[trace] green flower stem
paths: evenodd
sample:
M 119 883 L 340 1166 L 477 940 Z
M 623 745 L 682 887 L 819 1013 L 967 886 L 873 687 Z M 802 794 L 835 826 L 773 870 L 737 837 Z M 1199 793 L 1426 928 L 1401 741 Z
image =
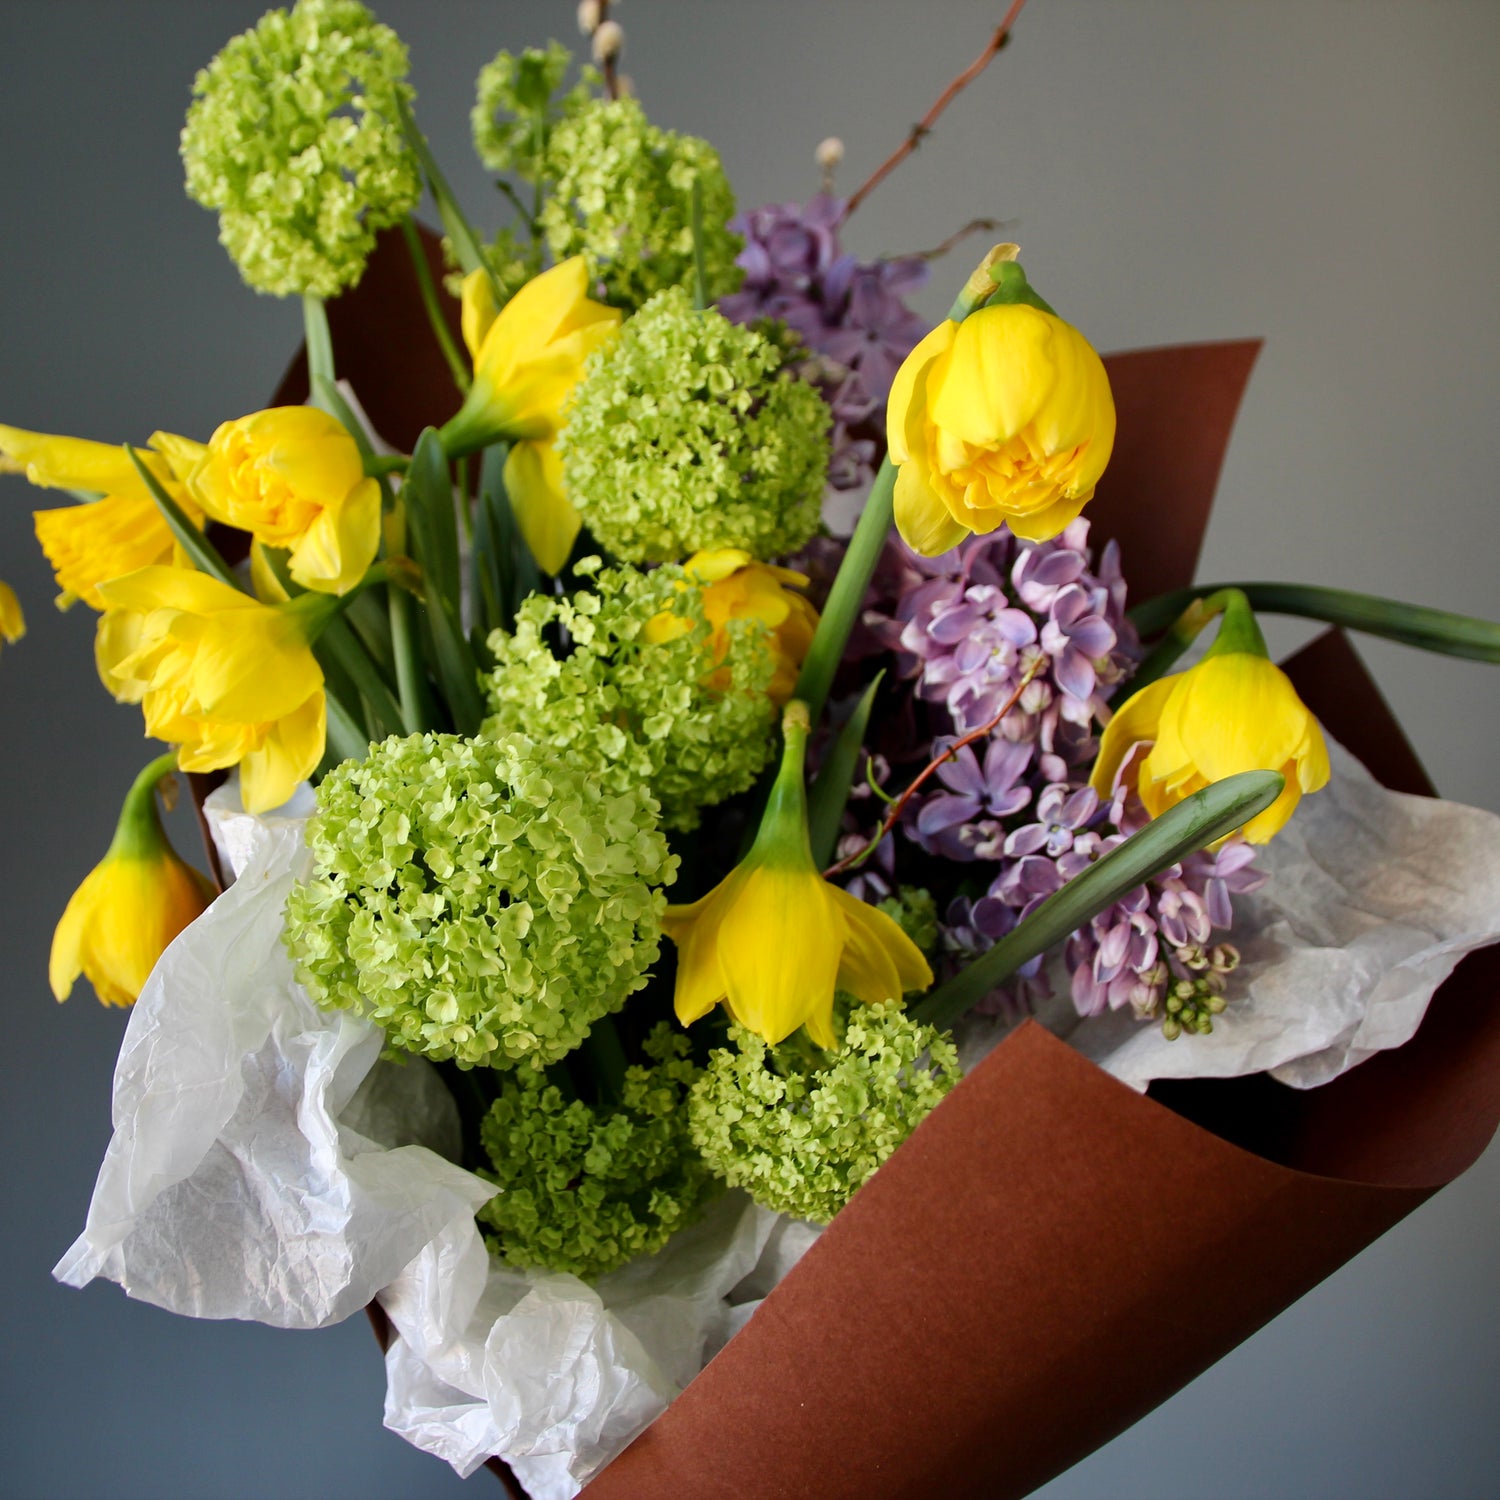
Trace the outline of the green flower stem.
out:
M 1253 609 L 1265 613 L 1277 613 L 1316 620 L 1442 654 L 1491 663 L 1500 663 L 1500 624 L 1455 613 L 1349 591 L 1292 583 L 1248 582 L 1242 583 L 1197 585 L 1149 600 L 1129 612 L 1140 634 L 1149 637 L 1179 617 L 1194 601 L 1232 587 L 1241 593 Z
M 699 311 L 706 310 L 710 303 L 704 246 L 704 217 L 701 178 L 695 174 L 690 193 L 690 221 L 692 238 L 695 285 L 694 306 Z
M 483 267 L 490 279 L 496 306 L 502 306 L 506 298 L 483 252 L 481 242 L 460 207 L 425 137 L 418 126 L 408 102 L 404 99 L 399 102 L 403 131 L 425 174 L 434 200 L 461 267 L 466 274 Z
M 913 1007 L 910 1012 L 916 1021 L 948 1030 L 977 1002 L 1015 973 L 1023 964 L 1053 947 L 1150 877 L 1243 825 L 1278 797 L 1285 781 L 1278 772 L 1252 771 L 1225 778 L 1183 800 L 1084 870 L 1022 920 L 1012 932 Z
M 1269 652 L 1246 596 L 1237 589 L 1223 588 L 1192 602 L 1173 623 L 1164 637 L 1143 661 L 1129 682 L 1129 691 L 1133 695 L 1167 674 L 1212 620 L 1222 614 L 1223 622 L 1210 653 L 1235 650 L 1268 657 Z
M 177 541 L 199 570 L 239 590 L 241 586 L 224 560 L 202 532 L 191 522 L 143 461 L 133 445 L 125 444 L 124 449 L 148 489 Z
M 154 759 L 138 774 L 126 796 L 108 852 L 109 856 L 131 859 L 145 859 L 159 854 L 168 844 L 156 807 L 155 794 L 159 783 L 176 770 L 178 752 L 174 749 Z
M 320 387 L 322 382 L 332 385 L 335 380 L 332 340 L 323 299 L 310 293 L 304 293 L 302 300 L 304 319 L 304 336 L 308 367 L 309 387 L 312 403 L 337 416 L 321 393 Z
M 888 456 L 883 460 L 831 589 L 795 689 L 795 696 L 807 703 L 812 722 L 818 722 L 858 612 L 893 523 L 893 501 L 897 470 Z M 983 305 L 993 291 L 991 269 L 1013 250 L 1007 246 L 993 249 L 958 294 L 947 316 L 959 322 Z
M 442 309 L 425 251 L 413 219 L 409 215 L 402 219 L 402 232 L 410 254 L 425 310 L 437 341 L 461 395 L 467 395 L 470 385 L 469 370 L 457 347 Z
M 897 470 L 888 457 L 883 460 L 829 594 L 795 688 L 795 696 L 805 702 L 814 723 L 821 716 L 848 638 L 893 522 L 893 498 Z
M 883 669 L 871 683 L 846 722 L 814 781 L 809 794 L 809 836 L 814 862 L 821 869 L 829 864 L 837 843 L 840 820 L 849 795 L 875 697 L 884 675 Z

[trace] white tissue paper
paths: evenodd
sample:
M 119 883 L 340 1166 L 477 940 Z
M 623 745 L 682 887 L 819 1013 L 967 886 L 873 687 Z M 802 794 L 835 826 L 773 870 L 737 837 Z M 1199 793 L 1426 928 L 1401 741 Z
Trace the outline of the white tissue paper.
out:
M 309 795 L 259 819 L 244 814 L 230 785 L 208 799 L 216 841 L 239 878 L 166 952 L 132 1013 L 115 1079 L 114 1130 L 83 1234 L 54 1273 L 75 1286 L 108 1275 L 133 1295 L 182 1312 L 309 1328 L 339 1320 L 378 1295 L 396 1333 L 387 1355 L 386 1425 L 467 1475 L 498 1452 L 538 1500 L 568 1500 L 652 1421 L 738 1329 L 820 1232 L 728 1194 L 663 1249 L 588 1285 L 571 1276 L 513 1270 L 490 1258 L 472 1217 L 494 1188 L 444 1158 L 458 1155 L 456 1113 L 434 1069 L 379 1061 L 380 1034 L 365 1021 L 317 1009 L 296 983 L 280 942 L 282 901 L 307 859 L 302 834 Z M 1468 808 L 1386 792 L 1336 746 L 1331 786 L 1307 800 L 1260 860 L 1271 878 L 1257 895 L 1239 900 L 1235 939 L 1245 955 L 1232 1002 L 1209 1036 L 1168 1041 L 1128 1016 L 1054 1020 L 1088 1056 L 1138 1089 L 1157 1076 L 1225 1076 L 1268 1069 L 1298 1087 L 1327 1081 L 1376 1050 L 1408 1040 L 1434 991 L 1465 952 L 1500 937 L 1500 818 Z M 1008 1028 L 976 1017 L 961 1040 L 970 1067 Z
M 1333 776 L 1325 789 L 1302 800 L 1288 825 L 1258 854 L 1256 867 L 1270 877 L 1258 892 L 1235 898 L 1234 940 L 1244 960 L 1233 975 L 1230 1005 L 1214 1022 L 1213 1034 L 1166 1040 L 1158 1025 L 1138 1023 L 1129 1010 L 1081 1019 L 1072 1008 L 1065 974 L 1054 986 L 1057 997 L 1038 1018 L 1113 1076 L 1141 1091 L 1155 1078 L 1229 1077 L 1264 1071 L 1293 1087 L 1308 1088 L 1328 1082 L 1379 1050 L 1400 1046 L 1415 1034 L 1433 994 L 1465 954 L 1500 939 L 1500 818 L 1482 809 L 1385 790 L 1346 749 L 1329 740 Z M 974 1016 L 962 1026 L 961 1057 L 970 1068 L 1010 1030 L 1009 1024 Z

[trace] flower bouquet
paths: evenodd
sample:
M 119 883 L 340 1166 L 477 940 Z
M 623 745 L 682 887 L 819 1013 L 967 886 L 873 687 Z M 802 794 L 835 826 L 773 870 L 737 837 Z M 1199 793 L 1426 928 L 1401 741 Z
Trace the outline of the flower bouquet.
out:
M 401 43 L 353 0 L 305 0 L 230 43 L 199 78 L 182 143 L 189 182 L 250 285 L 304 301 L 307 352 L 272 405 L 197 439 L 162 433 L 124 448 L 0 427 L 7 464 L 86 502 L 38 513 L 37 532 L 65 595 L 97 609 L 100 677 L 172 750 L 141 772 L 108 855 L 67 906 L 52 949 L 59 998 L 85 973 L 104 1002 L 134 1004 L 116 1078 L 116 1128 L 84 1233 L 57 1271 L 75 1285 L 102 1274 L 176 1311 L 314 1328 L 368 1307 L 387 1350 L 387 1425 L 467 1473 L 488 1460 L 532 1495 L 1022 1493 L 1137 1417 L 1465 1166 L 1494 1129 L 1498 1029 L 1452 1019 L 1494 966 L 1460 957 L 1500 936 L 1492 818 L 1434 801 L 1341 636 L 1328 635 L 1285 671 L 1270 662 L 1255 612 L 1295 613 L 1492 661 L 1496 627 L 1386 600 L 1286 585 L 1191 586 L 1198 542 L 1253 346 L 1224 344 L 1100 359 L 1000 244 L 958 288 L 951 316 L 929 332 L 903 305 L 924 261 L 861 263 L 841 250 L 836 143 L 819 150 L 828 183 L 813 201 L 738 214 L 713 147 L 652 124 L 621 80 L 619 23 L 586 5 L 593 69 L 555 48 L 501 54 L 481 72 L 474 138 L 516 215 L 490 243 L 471 228 L 418 128 Z M 193 873 L 164 839 L 155 789 L 175 767 L 196 778 L 215 880 Z M 442 250 L 409 217 L 425 186 L 446 231 Z

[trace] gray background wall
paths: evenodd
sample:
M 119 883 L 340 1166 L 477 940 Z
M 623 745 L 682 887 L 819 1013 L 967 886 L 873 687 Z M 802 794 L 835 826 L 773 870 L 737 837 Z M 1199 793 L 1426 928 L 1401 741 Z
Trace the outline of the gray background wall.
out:
M 1037 283 L 1102 349 L 1259 334 L 1268 338 L 1231 451 L 1205 554 L 1205 574 L 1329 581 L 1494 617 L 1500 314 L 1493 278 L 1500 129 L 1500 7 L 1490 4 L 1095 3 L 1031 0 L 1012 47 L 852 223 L 851 246 L 868 254 L 930 246 L 976 213 L 1011 218 Z M 20 590 L 33 632 L 0 660 L 0 972 L 2 976 L 0 1493 L 17 1496 L 408 1496 L 455 1493 L 458 1480 L 380 1429 L 382 1369 L 361 1321 L 313 1336 L 184 1321 L 127 1300 L 114 1286 L 64 1291 L 47 1274 L 80 1225 L 109 1126 L 108 1081 L 124 1018 L 82 994 L 56 1008 L 44 983 L 50 931 L 69 893 L 105 846 L 124 786 L 145 757 L 136 713 L 110 705 L 88 668 L 92 617 L 51 611 L 51 581 L 29 536 L 30 490 L 11 479 L 0 485 L 0 574 Z M 157 426 L 205 437 L 219 420 L 263 405 L 298 337 L 297 310 L 242 290 L 205 214 L 184 199 L 174 146 L 193 71 L 263 8 L 254 0 L 1 0 L 0 421 L 45 430 L 138 442 Z M 1052 1485 L 1054 1496 L 1476 1496 L 1500 1493 L 1498 1147 L 1476 1169 L 1135 1429 Z M 981 43 L 1002 7 L 973 0 L 718 3 L 628 0 L 628 68 L 658 122 L 713 137 L 746 206 L 813 189 L 812 146 L 830 132 L 848 142 L 845 190 L 859 182 Z M 496 48 L 572 36 L 572 3 L 387 0 L 378 10 L 411 44 L 421 119 L 477 219 L 496 202 L 466 144 L 474 72 Z M 1499 810 L 1497 679 L 1488 669 L 1371 644 L 1365 655 L 1446 795 Z M 922 308 L 936 318 L 965 266 L 942 264 Z

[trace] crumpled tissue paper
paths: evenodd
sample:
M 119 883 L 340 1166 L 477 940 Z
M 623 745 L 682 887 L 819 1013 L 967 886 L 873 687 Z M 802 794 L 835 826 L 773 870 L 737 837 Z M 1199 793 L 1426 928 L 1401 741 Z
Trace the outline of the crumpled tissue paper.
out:
M 264 818 L 243 814 L 231 785 L 212 795 L 206 811 L 237 882 L 166 953 L 132 1013 L 115 1078 L 115 1128 L 83 1234 L 54 1273 L 75 1286 L 108 1275 L 132 1294 L 178 1311 L 308 1328 L 336 1321 L 378 1296 L 396 1332 L 387 1354 L 386 1425 L 467 1475 L 498 1452 L 538 1500 L 569 1500 L 667 1406 L 816 1240 L 819 1231 L 728 1194 L 659 1252 L 589 1285 L 571 1276 L 514 1270 L 489 1257 L 472 1214 L 495 1190 L 440 1154 L 456 1155 L 456 1115 L 439 1078 L 424 1062 L 379 1062 L 380 1033 L 346 1013 L 320 1012 L 295 982 L 280 942 L 281 903 L 305 862 L 306 794 Z M 1313 1086 L 1413 1034 L 1433 993 L 1464 953 L 1500 937 L 1500 818 L 1478 810 L 1384 791 L 1348 754 L 1333 746 L 1334 776 L 1260 856 L 1271 880 L 1239 905 L 1237 995 L 1210 1035 L 1171 1042 L 1125 1015 L 1078 1020 L 1063 992 L 1050 1023 L 1112 1074 L 1141 1089 L 1154 1077 L 1225 1076 L 1266 1069 L 1295 1086 Z M 961 1037 L 965 1066 L 973 1066 L 1009 1029 L 987 1018 L 970 1018 Z

